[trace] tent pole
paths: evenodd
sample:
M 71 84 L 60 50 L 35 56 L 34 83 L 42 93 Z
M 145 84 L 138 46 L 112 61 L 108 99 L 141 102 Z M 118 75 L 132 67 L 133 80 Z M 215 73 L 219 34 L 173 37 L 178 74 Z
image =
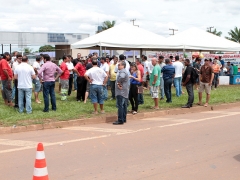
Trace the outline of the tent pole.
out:
M 144 50 L 140 49 L 140 59 L 142 57 L 143 51 Z
M 133 50 L 133 62 L 135 62 L 135 50 Z
M 99 56 L 102 57 L 102 47 L 100 42 L 100 51 Z

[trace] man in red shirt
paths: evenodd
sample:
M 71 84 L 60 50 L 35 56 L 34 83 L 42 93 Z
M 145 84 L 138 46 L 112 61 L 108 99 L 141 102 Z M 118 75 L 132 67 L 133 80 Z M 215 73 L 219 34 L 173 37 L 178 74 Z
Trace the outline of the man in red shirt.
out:
M 70 61 L 69 60 L 69 57 L 65 55 L 63 57 L 63 61 L 60 66 L 60 69 L 63 71 L 60 77 L 61 89 L 61 100 L 63 101 L 67 100 L 67 95 L 69 84 L 69 79 L 70 73 L 66 64 L 66 62 Z
M 86 72 L 86 68 L 83 66 L 81 62 L 78 62 L 75 67 L 73 71 L 76 72 L 78 77 L 77 78 L 77 96 L 76 98 L 78 102 L 86 100 L 85 99 L 85 93 L 86 91 L 87 81 L 84 76 L 85 72 Z
M 2 93 L 4 101 L 5 101 L 5 105 L 13 106 L 12 99 L 12 83 L 13 73 L 9 63 L 11 61 L 11 57 L 9 53 L 7 52 L 6 51 L 3 55 L 3 59 L 0 62 L 0 74 L 2 82 L 3 89 L 3 93 Z
M 137 57 L 136 62 L 137 66 L 139 71 L 140 71 L 141 77 L 141 81 L 140 79 L 141 85 L 142 86 L 143 79 L 144 73 L 144 69 L 142 64 L 141 63 L 140 59 L 138 58 Z M 138 94 L 138 101 L 139 105 L 142 104 L 144 104 L 143 94 L 141 93 L 142 94 Z

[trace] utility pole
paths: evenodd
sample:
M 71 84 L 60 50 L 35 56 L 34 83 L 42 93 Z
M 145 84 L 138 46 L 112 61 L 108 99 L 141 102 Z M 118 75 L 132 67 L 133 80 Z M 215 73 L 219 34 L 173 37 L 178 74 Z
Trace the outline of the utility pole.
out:
M 212 27 L 214 26 L 206 28 L 211 32 L 209 33 L 213 32 L 210 30 L 215 27 Z
M 175 31 L 179 31 L 177 29 L 173 29 L 169 28 L 169 31 L 170 29 L 173 33 L 169 35 L 175 35 Z
M 133 26 L 138 26 L 139 28 L 139 25 L 135 25 L 135 23 L 136 19 L 133 19 L 129 21 L 133 22 Z

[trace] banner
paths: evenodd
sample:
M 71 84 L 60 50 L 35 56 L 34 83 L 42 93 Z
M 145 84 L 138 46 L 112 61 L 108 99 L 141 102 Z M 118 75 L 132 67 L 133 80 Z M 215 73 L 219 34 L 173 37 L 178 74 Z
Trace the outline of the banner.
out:
M 211 58 L 212 60 L 216 59 L 214 58 L 217 57 L 221 56 L 222 57 L 222 61 L 223 59 L 226 65 L 227 62 L 230 62 L 232 64 L 237 65 L 240 69 L 240 54 L 204 54 L 203 52 L 204 58 L 204 59 L 207 58 Z
M 180 59 L 187 58 L 191 61 L 192 61 L 192 54 L 188 52 L 182 53 L 184 52 L 166 52 L 150 51 L 146 51 L 146 55 L 149 61 L 150 60 L 152 59 L 150 58 L 162 56 L 166 59 L 167 57 L 169 60 L 169 56 L 173 56 L 173 60 L 175 57 L 175 56 L 179 56 Z

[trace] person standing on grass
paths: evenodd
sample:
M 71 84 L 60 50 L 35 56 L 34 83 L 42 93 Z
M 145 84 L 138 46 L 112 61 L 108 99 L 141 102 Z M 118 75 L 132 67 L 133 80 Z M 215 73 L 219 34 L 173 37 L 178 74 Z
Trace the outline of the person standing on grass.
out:
M 172 65 L 169 59 L 167 59 L 165 60 L 166 66 L 163 67 L 161 71 L 163 73 L 164 87 L 164 91 L 167 99 L 166 102 L 168 103 L 172 103 L 172 94 L 171 89 L 173 81 L 173 79 L 175 75 L 175 69 Z
M 36 77 L 37 78 L 33 79 L 33 83 L 35 86 L 34 92 L 35 100 L 36 103 L 41 103 L 41 101 L 39 99 L 39 93 L 41 89 L 41 84 L 39 79 L 36 75 Z M 37 56 L 36 59 L 37 60 L 33 63 L 33 67 L 36 74 L 37 75 L 38 75 L 37 73 L 40 69 L 41 67 L 40 66 L 41 56 Z
M 60 77 L 61 87 L 61 100 L 63 101 L 67 100 L 67 94 L 69 86 L 69 78 L 70 74 L 68 68 L 66 64 L 69 60 L 69 57 L 65 55 L 63 57 L 63 61 L 60 67 L 60 68 L 62 71 L 62 73 Z
M 139 106 L 138 97 L 138 86 L 142 85 L 141 84 L 141 72 L 139 71 L 137 66 L 135 62 L 131 63 L 130 68 L 131 66 L 131 75 L 129 76 L 130 80 L 130 85 L 129 96 L 129 100 L 131 104 L 132 108 L 131 113 L 134 115 L 138 113 L 138 104 Z
M 14 95 L 14 99 L 13 96 L 12 95 L 12 100 L 13 98 L 15 102 L 14 108 L 19 108 L 18 103 L 18 88 L 17 90 L 18 84 L 18 79 L 15 79 L 14 77 L 13 85 L 15 90 L 15 94 L 13 93 L 11 94 Z M 13 74 L 17 66 L 21 64 L 22 60 L 22 56 L 23 55 L 19 54 L 17 55 L 16 56 L 16 60 L 14 59 L 15 61 L 13 63 L 12 68 Z
M 215 89 L 215 91 L 218 85 L 219 79 L 218 81 L 219 77 L 219 75 L 221 68 L 220 70 L 221 66 L 217 63 L 217 59 L 214 59 L 214 64 L 212 66 L 214 73 L 214 78 L 212 84 L 212 90 L 214 86 Z
M 115 88 L 116 78 L 116 74 L 115 70 L 118 60 L 118 59 L 115 55 L 113 61 L 114 62 L 110 65 L 109 72 L 110 80 L 110 84 L 112 96 L 113 97 L 109 100 L 111 100 L 115 99 Z
M 38 76 L 41 81 L 43 81 L 43 91 L 44 103 L 44 107 L 43 112 L 49 112 L 49 94 L 51 99 L 52 110 L 55 111 L 57 110 L 55 93 L 54 88 L 55 90 L 55 82 L 59 77 L 62 73 L 62 70 L 54 63 L 50 61 L 51 59 L 49 55 L 48 54 L 44 54 L 43 56 L 44 60 L 45 63 L 43 64 L 38 72 Z M 57 77 L 54 76 L 56 72 L 58 73 Z
M 197 58 L 195 61 L 194 66 L 193 64 L 193 68 L 197 71 L 197 74 L 199 74 L 201 67 L 201 59 Z M 196 80 L 195 87 L 196 90 L 198 90 L 199 82 L 199 76 Z
M 144 69 L 142 64 L 141 63 L 140 59 L 138 58 L 136 58 L 136 62 L 138 69 L 140 72 L 141 77 L 140 82 L 140 84 L 138 85 L 141 89 L 142 87 L 144 73 Z M 139 93 L 138 96 L 138 101 L 139 105 L 144 104 L 144 102 L 143 93 Z
M 0 71 L 1 79 L 2 83 L 3 93 L 2 93 L 4 101 L 5 101 L 5 105 L 12 106 L 12 107 L 14 106 L 12 102 L 12 85 L 13 73 L 9 63 L 10 63 L 11 59 L 11 57 L 9 53 L 7 52 L 5 52 L 1 61 L 0 62 Z
M 69 77 L 69 83 L 68 92 L 68 96 L 70 96 L 72 91 L 73 79 L 74 78 L 73 75 L 73 71 L 74 67 L 72 62 L 71 59 L 72 61 L 72 56 L 70 55 L 68 55 L 68 61 L 66 63 L 67 66 L 70 74 Z
M 150 67 L 149 63 L 147 59 L 147 56 L 144 55 L 143 58 L 144 74 L 143 79 L 143 83 L 147 90 L 148 86 L 149 76 Z
M 210 99 L 210 96 L 212 83 L 214 76 L 214 72 L 212 67 L 211 67 L 209 63 L 210 63 L 208 59 L 205 59 L 205 62 L 203 66 L 201 67 L 199 77 L 200 82 L 199 93 L 199 102 L 196 104 L 201 105 L 202 103 L 202 93 L 205 89 L 206 95 L 206 102 L 204 106 L 207 107 Z
M 84 101 L 85 99 L 85 95 L 87 83 L 86 79 L 84 77 L 85 71 L 86 73 L 86 68 L 83 66 L 81 62 L 78 62 L 75 67 L 73 71 L 76 73 L 78 77 L 77 78 L 77 98 L 76 96 L 77 102 Z
M 74 90 L 76 93 L 78 85 L 77 80 L 78 77 L 76 72 L 72 75 L 75 76 L 73 78 Z M 74 68 L 81 60 L 81 53 L 78 53 L 77 56 L 77 58 L 73 60 L 72 61 Z
M 32 79 L 35 79 L 36 77 L 34 70 L 28 63 L 28 57 L 23 55 L 21 64 L 17 66 L 14 72 L 14 78 L 17 79 L 18 79 L 18 97 L 19 113 L 23 113 L 24 107 L 24 96 L 26 99 L 26 110 L 27 114 L 31 114 L 32 112 L 31 100 L 32 94 Z
M 160 78 L 160 90 L 161 96 L 160 100 L 164 100 L 164 95 L 165 97 L 164 90 L 164 85 L 163 74 L 161 71 Z M 166 65 L 164 62 L 164 57 L 163 56 L 159 56 L 158 58 L 158 62 L 161 69 Z
M 59 90 L 58 92 L 60 95 L 61 91 L 61 86 L 60 77 L 59 80 L 59 85 L 58 89 L 59 87 L 58 91 Z M 59 59 L 58 64 L 59 68 L 60 67 L 63 61 L 63 59 Z M 42 55 L 42 57 L 43 57 L 43 56 Z M 44 61 L 44 60 L 43 59 L 43 61 Z
M 190 60 L 188 59 L 186 59 L 185 62 L 186 69 L 183 76 L 183 81 L 182 85 L 185 86 L 186 86 L 186 88 L 188 95 L 188 101 L 186 105 L 182 106 L 182 108 L 189 108 L 193 106 L 194 98 L 194 94 L 193 87 L 194 81 L 192 75 L 194 70 L 192 66 L 190 64 Z
M 182 85 L 181 87 L 182 79 L 182 75 L 184 67 L 182 63 L 179 60 L 179 56 L 176 56 L 175 59 L 175 63 L 174 61 L 173 66 L 175 69 L 174 85 L 176 89 L 176 96 L 179 97 L 181 96 L 182 92 Z
M 89 96 L 90 90 L 90 84 L 88 80 L 87 82 L 85 96 L 84 104 L 85 103 L 86 103 Z M 92 58 L 88 58 L 88 62 L 86 66 L 86 71 L 87 71 L 93 67 L 92 62 L 92 60 L 96 60 L 98 59 L 94 57 Z
M 126 62 L 122 60 L 124 60 L 124 55 L 120 55 L 119 57 L 121 61 L 118 64 L 118 71 L 117 78 L 115 86 L 115 90 L 116 90 L 115 94 L 117 99 L 118 115 L 118 120 L 112 124 L 115 125 L 121 125 L 125 123 L 126 123 L 127 108 L 129 92 L 129 72 L 125 69 L 126 67 Z
M 106 113 L 104 111 L 103 103 L 104 105 L 103 87 L 107 85 L 106 84 L 108 79 L 108 77 L 105 71 L 98 67 L 98 62 L 97 60 L 93 60 L 92 63 L 93 67 L 86 72 L 84 76 L 86 80 L 90 83 L 90 97 L 94 107 L 94 111 L 93 114 L 98 114 L 98 103 L 100 106 L 101 112 L 102 114 Z
M 100 68 L 105 71 L 105 72 L 109 77 L 109 66 L 107 62 L 106 63 L 106 58 L 104 57 L 102 57 L 100 61 L 101 63 Z M 107 85 L 104 87 L 103 88 L 104 93 L 103 91 L 104 95 L 104 98 L 103 96 L 104 100 L 107 100 L 108 96 L 108 94 Z
M 153 109 L 159 109 L 158 100 L 159 100 L 158 96 L 159 96 L 160 77 L 161 73 L 161 69 L 157 61 L 157 58 L 152 58 L 152 63 L 153 67 L 154 67 L 150 76 L 150 88 L 151 96 L 154 100 L 154 105 Z

